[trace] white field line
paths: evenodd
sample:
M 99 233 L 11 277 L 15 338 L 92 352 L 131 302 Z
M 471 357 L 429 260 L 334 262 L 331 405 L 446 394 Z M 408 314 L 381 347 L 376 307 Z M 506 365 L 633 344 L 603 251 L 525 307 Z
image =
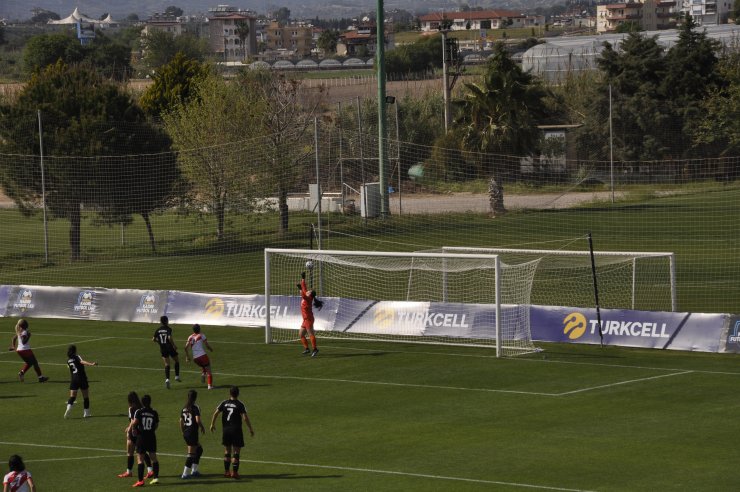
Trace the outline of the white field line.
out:
M 62 461 L 83 460 L 92 459 L 96 460 L 99 459 L 114 458 L 118 459 L 122 456 L 120 452 L 114 456 L 113 454 L 109 455 L 90 456 L 78 457 L 56 458 L 45 458 L 41 459 L 25 460 L 26 463 L 30 463 L 53 462 Z
M 393 475 L 433 479 L 437 480 L 510 486 L 532 489 L 573 492 L 588 492 L 581 489 L 566 488 L 531 484 L 467 478 L 398 471 L 328 465 L 260 460 L 253 460 L 241 458 L 241 462 L 275 466 L 275 465 L 357 472 L 363 473 Z M 119 453 L 114 457 L 120 457 L 124 455 L 122 451 L 112 449 L 42 444 L 8 442 L 0 441 L 0 445 L 5 445 L 15 447 L 32 447 L 89 451 Z M 167 453 L 157 452 L 159 456 L 178 457 L 184 457 L 183 453 Z M 203 455 L 202 459 L 222 461 L 224 457 L 211 457 Z M 27 460 L 28 463 L 53 460 Z M 93 459 L 97 457 L 86 457 L 84 458 L 65 458 L 68 459 Z M 102 456 L 99 458 L 108 458 L 113 456 Z
M 613 387 L 626 384 L 636 383 L 663 378 L 693 373 L 695 371 L 684 371 L 680 372 L 660 375 L 617 382 L 598 386 L 588 387 L 570 391 L 559 393 L 558 396 L 563 396 L 586 392 L 601 389 Z
M 71 343 L 62 343 L 64 344 L 59 344 L 43 346 L 39 347 L 32 347 L 32 350 L 40 350 L 49 348 L 64 347 L 68 347 Z M 114 338 L 115 337 L 105 337 L 92 339 L 87 340 L 75 341 L 74 344 L 86 343 L 98 341 L 107 340 Z M 10 353 L 15 353 L 15 351 L 7 351 Z

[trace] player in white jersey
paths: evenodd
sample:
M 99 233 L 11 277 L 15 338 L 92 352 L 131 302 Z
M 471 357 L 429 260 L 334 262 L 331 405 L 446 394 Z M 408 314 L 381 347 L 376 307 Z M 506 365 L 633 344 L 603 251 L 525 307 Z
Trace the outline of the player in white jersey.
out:
M 29 325 L 26 319 L 20 318 L 16 324 L 15 329 L 15 333 L 12 338 L 9 350 L 16 351 L 24 362 L 24 365 L 18 373 L 19 380 L 23 383 L 25 374 L 32 366 L 38 377 L 38 381 L 43 383 L 49 379 L 42 374 L 40 367 L 30 345 L 30 340 L 31 334 L 29 330 Z
M 9 464 L 10 472 L 4 476 L 3 483 L 3 492 L 35 492 L 36 488 L 30 472 L 26 470 L 21 457 L 17 455 L 12 455 L 9 460 Z
M 192 328 L 193 332 L 188 338 L 185 346 L 186 362 L 190 362 L 190 353 L 189 351 L 192 347 L 192 359 L 201 369 L 202 373 L 201 378 L 203 382 L 207 379 L 208 389 L 213 389 L 212 374 L 209 357 L 206 353 L 205 347 L 212 352 L 213 350 L 209 344 L 205 335 L 201 332 L 201 328 L 199 324 L 194 324 Z

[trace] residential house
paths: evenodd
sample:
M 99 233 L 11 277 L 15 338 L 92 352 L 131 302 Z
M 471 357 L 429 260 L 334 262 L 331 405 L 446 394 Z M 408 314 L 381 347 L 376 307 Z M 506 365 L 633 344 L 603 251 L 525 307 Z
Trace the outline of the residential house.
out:
M 377 50 L 377 31 L 374 23 L 363 23 L 350 30 L 340 34 L 337 44 L 337 55 L 342 56 L 350 56 L 369 57 L 374 56 Z M 384 46 L 385 50 L 391 50 L 394 46 L 394 36 L 392 32 L 386 31 L 384 35 Z
M 266 47 L 267 51 L 276 52 L 281 52 L 284 57 L 296 57 L 301 58 L 310 56 L 313 45 L 313 30 L 312 26 L 295 24 L 283 25 L 273 20 L 265 29 L 266 37 Z
M 679 0 L 680 13 L 689 13 L 699 25 L 705 25 L 726 24 L 733 8 L 733 0 Z
M 542 26 L 546 23 L 543 15 L 529 15 L 513 11 L 503 10 L 484 10 L 482 11 L 447 12 L 429 14 L 418 17 L 423 32 L 438 31 L 443 24 L 448 24 L 450 30 L 463 30 L 470 29 L 475 30 L 500 29 L 509 27 L 516 28 Z
M 646 0 L 640 1 L 634 0 L 623 3 L 606 4 L 597 6 L 597 32 L 601 33 L 614 32 L 619 29 L 620 25 L 630 22 L 636 24 L 640 29 L 650 31 L 661 29 L 670 29 L 676 27 L 676 2 L 672 0 Z

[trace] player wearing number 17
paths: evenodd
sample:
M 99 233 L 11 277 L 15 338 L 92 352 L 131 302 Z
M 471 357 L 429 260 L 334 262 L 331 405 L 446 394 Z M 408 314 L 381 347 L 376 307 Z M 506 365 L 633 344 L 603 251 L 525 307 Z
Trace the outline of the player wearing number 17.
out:
M 244 444 L 242 425 L 242 419 L 246 424 L 252 437 L 254 436 L 254 431 L 245 406 L 238 398 L 239 394 L 239 388 L 233 385 L 230 389 L 230 398 L 222 402 L 214 412 L 210 426 L 212 433 L 215 429 L 215 423 L 219 414 L 222 414 L 222 424 L 223 430 L 222 439 L 222 443 L 224 447 L 224 476 L 239 479 L 239 469 L 240 451 Z M 231 474 L 229 471 L 230 465 L 232 469 Z
M 151 395 L 143 395 L 142 402 L 143 407 L 138 409 L 135 413 L 129 427 L 128 432 L 135 431 L 137 437 L 136 446 L 136 451 L 138 455 L 138 480 L 132 487 L 141 487 L 145 485 L 144 478 L 144 456 L 148 453 L 152 464 L 154 475 L 149 484 L 158 484 L 159 465 L 156 452 L 157 450 L 156 430 L 159 422 L 159 417 L 157 411 L 151 408 Z

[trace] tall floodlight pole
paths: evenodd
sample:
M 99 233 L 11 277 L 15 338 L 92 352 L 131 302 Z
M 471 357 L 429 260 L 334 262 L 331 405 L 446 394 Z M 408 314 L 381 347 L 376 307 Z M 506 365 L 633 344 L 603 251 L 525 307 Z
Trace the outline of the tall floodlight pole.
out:
M 386 87 L 385 58 L 384 47 L 385 43 L 384 34 L 384 0 L 377 0 L 376 25 L 376 33 L 377 43 L 376 47 L 377 65 L 378 95 L 377 101 L 378 109 L 378 140 L 379 182 L 381 203 L 380 208 L 381 217 L 387 217 L 389 214 L 389 200 L 387 179 L 386 132 Z
M 41 111 L 37 110 L 38 125 L 39 131 L 40 164 L 41 170 L 42 199 L 43 211 L 44 241 L 45 263 L 49 264 L 48 228 L 46 195 L 45 190 L 45 180 L 44 157 L 43 134 L 41 115 Z
M 450 94 L 448 82 L 448 70 L 447 47 L 447 35 L 448 29 L 446 25 L 443 25 L 440 30 L 442 37 L 442 45 L 443 55 L 442 59 L 443 63 L 442 67 L 443 69 L 443 77 L 442 75 L 443 84 L 444 119 L 444 125 L 445 133 L 448 132 L 450 125 Z

